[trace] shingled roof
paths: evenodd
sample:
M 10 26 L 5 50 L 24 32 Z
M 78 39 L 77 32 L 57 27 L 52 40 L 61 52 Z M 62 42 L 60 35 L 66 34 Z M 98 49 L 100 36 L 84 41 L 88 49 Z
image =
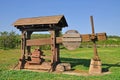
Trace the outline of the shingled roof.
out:
M 47 25 L 48 23 L 48 25 L 52 24 L 53 26 L 53 24 L 58 25 L 56 24 L 61 24 L 60 28 L 61 27 L 63 27 L 68 26 L 66 21 L 64 15 L 59 15 L 55 16 L 47 16 L 39 17 L 27 18 L 23 18 L 19 19 L 14 23 L 12 24 L 16 27 L 20 26 L 18 27 L 22 26 L 20 27 L 24 26 L 24 27 L 28 25 L 30 26 L 30 25 L 34 26 L 32 25 Z

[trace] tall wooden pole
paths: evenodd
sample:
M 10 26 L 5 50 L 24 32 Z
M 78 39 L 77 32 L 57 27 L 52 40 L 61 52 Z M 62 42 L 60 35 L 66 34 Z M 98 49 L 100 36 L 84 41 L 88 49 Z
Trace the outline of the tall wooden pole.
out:
M 101 62 L 97 52 L 97 45 L 96 47 L 97 36 L 95 35 L 94 24 L 93 20 L 93 16 L 90 16 L 90 19 L 92 28 L 92 32 L 91 39 L 93 43 L 94 52 L 94 56 L 93 59 L 91 59 L 89 71 L 89 74 L 101 74 L 102 70 L 101 66 Z
M 96 38 L 94 27 L 93 16 L 90 16 L 91 25 L 92 29 L 92 38 L 91 36 L 92 40 L 94 49 L 94 58 L 92 59 L 96 60 L 100 60 L 98 55 L 96 43 L 97 37 Z

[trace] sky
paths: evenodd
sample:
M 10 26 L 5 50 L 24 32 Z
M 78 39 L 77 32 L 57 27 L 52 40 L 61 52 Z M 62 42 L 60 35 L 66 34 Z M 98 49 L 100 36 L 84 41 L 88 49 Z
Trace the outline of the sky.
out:
M 0 0 L 0 32 L 6 31 L 11 32 L 9 31 L 14 31 L 19 34 L 21 32 L 18 30 L 12 25 L 17 19 L 22 18 L 37 17 L 44 16 L 63 15 L 64 15 L 68 24 L 68 27 L 64 28 L 62 31 L 63 33 L 67 31 L 68 30 L 76 30 L 81 34 L 91 34 L 91 27 L 90 20 L 90 16 L 93 16 L 94 20 L 95 32 L 98 33 L 106 32 L 108 36 L 109 35 L 115 35 L 120 36 L 120 0 Z

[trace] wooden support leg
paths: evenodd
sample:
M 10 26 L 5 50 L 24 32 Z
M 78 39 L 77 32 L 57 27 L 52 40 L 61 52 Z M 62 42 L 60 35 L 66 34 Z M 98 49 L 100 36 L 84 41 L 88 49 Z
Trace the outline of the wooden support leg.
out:
M 31 52 L 31 46 L 27 46 L 27 60 L 30 61 L 31 61 L 31 56 L 30 58 Z M 33 32 L 29 31 L 27 33 L 27 40 L 31 39 L 31 35 L 32 33 Z
M 19 64 L 20 62 L 20 69 L 23 69 L 25 64 L 25 60 L 26 48 L 26 31 L 22 31 L 22 35 L 21 46 L 21 56 Z
M 59 44 L 56 44 L 56 62 L 59 63 L 60 63 L 60 55 L 59 48 Z
M 55 31 L 50 31 L 51 35 L 51 44 L 52 42 L 51 47 L 52 54 L 51 61 L 51 71 L 52 71 L 56 70 L 54 68 L 56 64 L 56 59 L 55 61 L 56 57 L 55 59 L 56 53 L 55 45 L 56 47 L 55 42 L 56 44 L 55 40 L 56 42 L 55 37 Z
M 61 45 L 57 44 L 56 44 L 55 48 L 56 46 L 56 62 L 59 63 L 60 63 L 60 51 L 59 46 Z M 56 32 L 56 37 L 59 37 L 59 33 L 60 34 L 59 30 L 57 31 Z
M 89 70 L 89 74 L 101 74 L 102 73 L 102 69 L 101 66 L 101 64 L 102 66 L 101 61 L 96 61 L 98 60 L 91 59 L 90 67 Z
M 91 60 L 89 71 L 89 74 L 101 74 L 102 73 L 101 62 L 101 61 L 98 55 L 97 50 L 96 44 L 95 41 L 93 45 L 94 47 L 94 58 L 92 59 Z
M 55 30 L 51 31 L 50 30 L 51 36 L 51 44 L 52 42 L 51 47 L 52 54 L 51 61 L 51 71 L 54 71 L 56 67 L 56 65 L 60 62 L 59 53 L 59 44 L 56 43 L 56 37 L 59 36 L 59 31 L 53 31 Z

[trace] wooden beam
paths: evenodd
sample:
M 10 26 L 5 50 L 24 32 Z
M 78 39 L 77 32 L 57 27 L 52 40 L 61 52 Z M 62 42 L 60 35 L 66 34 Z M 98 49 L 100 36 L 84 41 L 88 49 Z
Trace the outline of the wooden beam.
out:
M 107 39 L 106 33 L 97 33 L 96 36 L 97 34 L 97 39 L 100 41 L 104 40 L 108 40 Z
M 107 39 L 106 33 L 98 33 L 94 35 L 92 34 L 82 34 L 81 36 L 82 42 L 87 42 L 92 41 L 92 37 L 93 39 L 95 35 L 96 37 L 97 42 L 98 41 L 102 41 Z
M 46 45 L 48 44 L 49 46 L 51 43 L 51 39 L 49 38 L 43 38 L 41 39 L 37 39 L 27 40 L 27 46 L 33 46 Z
M 62 37 L 56 37 L 56 44 L 61 44 L 62 42 Z
M 54 30 L 52 30 L 51 32 L 50 30 L 51 36 L 51 50 L 52 54 L 51 59 L 51 71 L 54 71 L 56 63 L 56 59 L 55 61 L 56 57 L 55 59 L 56 55 L 56 36 L 54 35 L 56 35 Z
M 84 34 L 82 35 L 81 36 L 82 42 L 87 42 L 91 41 L 90 35 L 91 36 L 90 34 Z
M 43 38 L 41 39 L 35 39 L 27 40 L 26 45 L 29 46 L 33 46 L 46 45 L 51 45 L 52 43 L 51 42 L 51 38 Z M 58 44 L 62 43 L 62 37 L 57 37 L 56 40 L 56 44 Z

